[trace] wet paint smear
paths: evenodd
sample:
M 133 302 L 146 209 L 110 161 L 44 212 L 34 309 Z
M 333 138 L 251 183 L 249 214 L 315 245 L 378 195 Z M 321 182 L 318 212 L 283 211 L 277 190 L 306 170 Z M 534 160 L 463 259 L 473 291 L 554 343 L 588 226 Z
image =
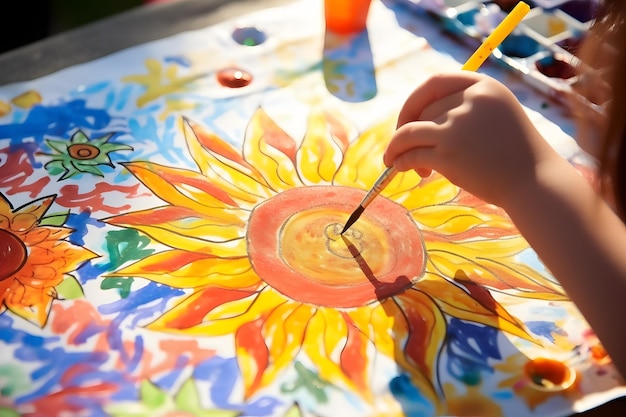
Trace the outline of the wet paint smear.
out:
M 256 46 L 261 44 L 265 42 L 267 38 L 265 33 L 254 27 L 241 27 L 243 28 L 238 28 L 233 31 L 232 36 L 233 40 L 241 45 L 248 46 Z
M 253 77 L 250 73 L 242 69 L 236 68 L 227 68 L 219 71 L 216 74 L 218 82 L 223 86 L 231 88 L 239 88 L 244 87 L 248 85 L 252 82 Z
M 573 77 L 577 74 L 574 66 L 567 62 L 563 59 L 557 56 L 549 56 L 538 61 L 537 60 L 536 66 L 539 71 L 543 74 L 551 78 L 555 78 L 568 79 Z

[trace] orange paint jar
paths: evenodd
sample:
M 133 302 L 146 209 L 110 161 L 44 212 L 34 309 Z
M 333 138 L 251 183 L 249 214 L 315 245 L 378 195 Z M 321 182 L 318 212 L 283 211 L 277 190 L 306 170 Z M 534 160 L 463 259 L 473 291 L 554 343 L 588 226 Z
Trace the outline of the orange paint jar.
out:
M 361 32 L 365 29 L 370 6 L 371 0 L 324 0 L 324 6 L 326 30 L 340 34 L 348 34 Z

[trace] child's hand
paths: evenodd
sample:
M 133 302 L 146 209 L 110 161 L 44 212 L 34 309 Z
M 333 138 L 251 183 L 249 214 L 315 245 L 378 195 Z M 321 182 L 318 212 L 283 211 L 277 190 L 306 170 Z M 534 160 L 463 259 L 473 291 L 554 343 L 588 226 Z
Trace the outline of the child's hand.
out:
M 511 91 L 493 78 L 474 72 L 461 71 L 431 77 L 410 95 L 400 112 L 397 129 L 384 155 L 385 165 L 394 166 L 400 171 L 415 169 L 421 176 L 428 176 L 432 170 L 436 170 L 457 185 L 485 200 L 502 206 L 510 193 L 514 193 L 516 188 L 534 179 L 536 171 L 540 164 L 559 156 L 540 135 Z

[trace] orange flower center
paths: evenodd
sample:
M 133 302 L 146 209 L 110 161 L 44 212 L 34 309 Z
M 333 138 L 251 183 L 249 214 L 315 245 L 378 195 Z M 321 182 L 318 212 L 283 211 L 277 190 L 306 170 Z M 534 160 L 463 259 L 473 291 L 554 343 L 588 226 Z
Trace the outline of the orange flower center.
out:
M 343 235 L 339 234 L 352 211 L 356 208 L 364 195 L 363 191 L 345 187 L 318 186 L 298 188 L 286 191 L 261 204 L 254 209 L 248 224 L 248 251 L 252 265 L 261 278 L 279 292 L 295 300 L 332 307 L 355 307 L 386 298 L 405 290 L 424 272 L 425 256 L 421 235 L 406 210 L 401 206 L 383 197 L 377 198 L 364 212 L 360 219 Z
M 4 229 L 0 229 L 0 281 L 7 279 L 15 275 L 23 266 L 26 262 L 27 258 L 27 250 L 22 240 L 12 233 Z
M 82 160 L 88 160 L 96 158 L 99 154 L 101 150 L 97 147 L 89 144 L 74 144 L 68 147 L 68 152 L 71 157 L 75 159 Z

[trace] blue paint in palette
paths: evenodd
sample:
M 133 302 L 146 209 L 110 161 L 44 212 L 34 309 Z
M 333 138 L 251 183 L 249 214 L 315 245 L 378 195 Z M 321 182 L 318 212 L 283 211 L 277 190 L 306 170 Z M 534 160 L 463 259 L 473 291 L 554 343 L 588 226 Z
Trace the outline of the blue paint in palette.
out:
M 502 53 L 508 56 L 518 58 L 527 58 L 537 53 L 541 49 L 541 45 L 537 41 L 526 35 L 522 34 L 511 34 L 501 44 L 499 48 Z

